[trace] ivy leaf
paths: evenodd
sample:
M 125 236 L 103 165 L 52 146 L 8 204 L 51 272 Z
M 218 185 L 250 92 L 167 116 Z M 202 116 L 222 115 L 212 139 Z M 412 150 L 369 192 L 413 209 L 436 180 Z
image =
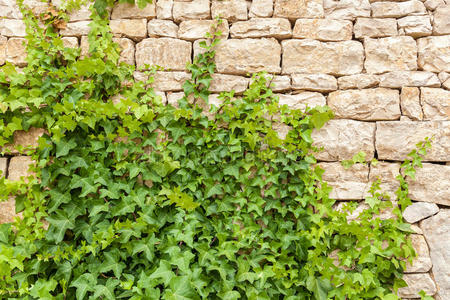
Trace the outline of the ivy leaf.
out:
M 54 296 L 49 293 L 54 290 L 58 284 L 56 280 L 52 279 L 48 280 L 43 279 L 39 279 L 30 290 L 30 295 L 36 298 L 45 300 L 49 300 L 54 299 Z
M 164 297 L 165 299 L 172 300 L 189 300 L 193 299 L 194 295 L 195 295 L 191 285 L 187 276 L 177 276 L 179 277 L 174 277 L 170 280 L 169 287 L 170 285 L 170 290 L 166 290 Z
M 75 227 L 74 219 L 70 218 L 65 211 L 57 211 L 56 213 L 51 215 L 46 218 L 50 225 L 47 235 L 48 237 L 58 243 L 62 241 L 67 230 L 72 229 Z
M 106 259 L 99 267 L 99 272 L 104 273 L 111 271 L 113 271 L 114 274 L 116 278 L 120 278 L 121 275 L 123 270 L 126 266 L 123 262 L 119 262 L 120 260 L 119 253 L 117 249 L 107 252 L 103 253 Z
M 148 277 L 151 279 L 161 279 L 162 284 L 164 284 L 164 286 L 168 286 L 170 281 L 175 277 L 175 273 L 172 271 L 172 267 L 170 263 L 169 262 L 165 260 L 161 260 L 160 263 L 159 267 Z
M 327 300 L 328 298 L 328 292 L 332 290 L 332 286 L 329 280 L 310 276 L 307 281 L 307 286 L 309 290 L 313 292 L 316 299 L 319 300 Z
M 59 157 L 66 156 L 69 152 L 70 150 L 74 149 L 77 145 L 75 139 L 71 139 L 68 141 L 60 141 L 60 142 L 56 144 L 56 155 L 57 159 Z
M 92 292 L 94 291 L 94 287 L 97 283 L 97 279 L 90 273 L 85 273 L 80 276 L 75 280 L 72 282 L 70 286 L 76 288 L 76 296 L 78 300 L 84 299 L 85 296 L 87 292 Z
M 3 243 L 7 244 L 9 240 L 10 231 L 11 225 L 10 223 L 3 223 L 5 224 L 0 224 L 0 243 Z

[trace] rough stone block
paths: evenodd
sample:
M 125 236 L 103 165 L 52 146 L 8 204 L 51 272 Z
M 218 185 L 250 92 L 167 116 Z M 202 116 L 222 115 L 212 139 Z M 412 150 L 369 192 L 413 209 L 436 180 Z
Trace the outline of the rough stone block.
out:
M 30 166 L 33 162 L 33 160 L 28 156 L 16 156 L 11 158 L 8 171 L 8 179 L 11 180 L 20 180 L 22 176 L 24 178 L 33 174 L 32 173 L 29 169 Z
M 2 177 L 6 176 L 7 166 L 7 158 L 5 157 L 0 157 L 0 177 Z
M 371 13 L 371 8 L 370 4 L 368 0 L 343 0 L 339 1 L 329 0 L 324 0 L 323 4 L 325 12 L 325 17 L 328 19 L 349 20 L 353 20 L 358 17 L 370 17 Z
M 113 38 L 114 42 L 118 43 L 119 46 L 121 51 L 120 54 L 119 62 L 124 62 L 128 64 L 133 65 L 135 64 L 135 45 L 133 41 L 129 39 L 125 38 Z
M 271 17 L 273 13 L 273 0 L 253 0 L 250 7 L 249 12 L 249 17 L 253 18 L 254 17 Z
M 156 5 L 156 14 L 158 19 L 167 19 L 172 20 L 173 18 L 172 14 L 173 4 L 173 0 L 157 0 Z
M 6 61 L 6 54 L 7 42 L 7 38 L 2 36 L 0 36 L 0 65 L 3 65 Z
M 420 98 L 424 115 L 424 120 L 450 120 L 450 91 L 438 88 L 430 88 L 423 87 L 421 90 Z
M 247 9 L 247 4 L 245 0 L 212 0 L 211 6 L 211 10 L 212 18 L 216 18 L 218 17 L 226 19 L 231 22 L 242 20 L 248 20 Z
M 409 195 L 411 199 L 418 201 L 430 202 L 448 206 L 450 206 L 450 166 L 427 163 L 423 163 L 423 167 L 416 170 L 416 179 L 415 181 L 408 179 L 409 187 Z
M 26 27 L 23 21 L 22 20 L 12 19 L 0 19 L 0 35 L 8 37 L 24 37 L 26 34 Z
M 292 74 L 292 88 L 295 89 L 315 91 L 324 92 L 328 92 L 337 90 L 337 82 L 336 78 L 330 75 L 324 74 Z
M 213 74 L 212 79 L 209 90 L 213 93 L 219 93 L 223 91 L 230 91 L 234 90 L 238 94 L 243 93 L 247 88 L 249 83 L 249 79 L 244 77 L 240 76 L 221 74 Z
M 418 64 L 420 68 L 427 71 L 436 72 L 442 72 L 440 71 L 450 72 L 450 35 L 443 36 L 433 36 L 429 37 L 421 38 L 417 40 L 418 52 Z
M 427 272 L 432 268 L 432 264 L 429 252 L 428 246 L 423 235 L 412 234 L 410 237 L 412 241 L 413 248 L 414 248 L 417 255 L 414 259 L 412 264 L 407 262 L 405 273 L 423 273 Z
M 0 224 L 13 222 L 14 218 L 14 217 L 18 216 L 15 212 L 15 202 L 14 198 L 10 198 L 8 201 L 4 202 L 0 202 Z
M 323 41 L 338 41 L 351 40 L 353 27 L 352 22 L 347 20 L 319 19 L 297 19 L 294 27 L 293 34 L 293 38 L 300 38 L 313 39 Z
M 0 148 L 0 152 L 3 151 L 6 153 L 15 155 L 20 153 L 15 149 L 18 145 L 26 148 L 34 149 L 38 147 L 38 139 L 45 133 L 44 129 L 31 127 L 28 131 L 18 131 L 14 132 L 14 142 L 11 144 L 7 144 L 2 148 Z
M 210 0 L 194 0 L 190 2 L 181 2 L 175 1 L 173 4 L 173 17 L 176 22 L 180 22 L 184 20 L 208 19 L 211 17 L 210 11 Z
M 291 25 L 288 19 L 276 18 L 254 18 L 247 21 L 236 22 L 231 26 L 230 31 L 232 38 L 250 38 L 269 37 L 273 37 L 279 39 L 283 39 L 290 38 L 292 35 Z
M 427 36 L 431 35 L 432 31 L 431 21 L 430 16 L 407 16 L 397 20 L 400 33 L 411 36 L 415 38 L 420 37 Z
M 213 20 L 187 20 L 181 22 L 179 26 L 178 35 L 179 39 L 190 40 L 194 40 L 201 39 L 205 38 L 206 33 L 211 32 L 211 26 L 217 21 Z M 222 24 L 217 28 L 222 32 L 221 39 L 227 39 L 229 33 L 228 20 L 222 20 Z
M 322 0 L 275 0 L 274 11 L 274 17 L 278 17 L 287 18 L 294 20 L 298 18 L 324 18 L 324 11 L 322 3 Z
M 369 192 L 373 182 L 380 178 L 380 187 L 382 191 L 387 193 L 392 201 L 393 200 L 397 199 L 395 193 L 399 186 L 399 182 L 396 178 L 400 173 L 400 163 L 378 162 L 376 165 L 372 164 L 370 166 L 369 176 L 369 180 L 364 192 L 364 197 L 370 196 L 370 192 Z
M 380 2 L 372 3 L 372 17 L 391 18 L 398 18 L 410 15 L 426 15 L 426 9 L 424 5 L 421 1 L 417 0 L 409 0 L 411 1 L 399 2 Z
M 77 37 L 62 37 L 61 39 L 63 42 L 64 47 L 69 48 L 78 48 L 79 46 Z
M 439 208 L 435 203 L 421 202 L 415 202 L 409 206 L 404 210 L 403 214 L 403 218 L 409 223 L 415 223 L 434 215 L 438 213 L 439 212 Z
M 110 26 L 113 34 L 117 37 L 127 37 L 137 41 L 141 40 L 147 36 L 147 19 L 115 19 L 110 21 Z
M 421 273 L 417 274 L 405 274 L 402 279 L 407 283 L 408 287 L 403 287 L 398 289 L 398 296 L 402 298 L 420 298 L 419 292 L 422 290 L 428 295 L 434 295 L 437 290 L 436 285 L 430 275 L 426 273 Z
M 378 75 L 368 74 L 354 74 L 356 75 L 343 76 L 338 78 L 338 85 L 340 90 L 351 89 L 359 89 L 370 88 L 378 86 L 379 82 L 379 77 Z
M 286 91 L 291 89 L 291 80 L 289 76 L 273 76 L 270 83 L 274 92 L 281 92 Z
M 405 86 L 418 87 L 424 86 L 427 87 L 440 87 L 440 81 L 436 74 L 431 72 L 415 71 L 395 71 L 386 73 L 380 75 L 380 82 L 379 86 L 381 87 L 400 88 Z
M 158 71 L 154 76 L 154 81 L 151 86 L 156 90 L 161 91 L 182 91 L 184 82 L 185 82 L 191 78 L 190 73 L 180 72 L 166 72 Z
M 152 3 L 147 3 L 145 7 L 141 9 L 137 5 L 128 3 L 119 3 L 115 5 L 112 11 L 111 19 L 131 19 L 135 18 L 138 19 L 142 18 L 151 19 L 156 17 L 156 10 L 155 1 L 152 1 Z
M 6 45 L 6 61 L 16 65 L 20 67 L 23 67 L 27 65 L 26 58 L 27 55 L 26 50 L 26 39 L 22 38 L 9 38 Z
M 318 106 L 322 106 L 326 105 L 326 100 L 324 96 L 320 93 L 314 92 L 300 92 L 302 93 L 292 95 L 286 94 L 278 94 L 279 98 L 279 105 L 286 105 L 292 109 L 299 109 L 303 111 L 308 107 L 311 108 Z
M 401 103 L 400 101 L 402 113 L 405 117 L 406 116 L 412 120 L 423 120 L 423 114 L 422 107 L 420 101 L 420 92 L 419 88 L 415 87 L 403 87 L 401 91 Z
M 355 38 L 365 38 L 367 37 L 376 38 L 394 36 L 398 35 L 397 27 L 397 23 L 396 19 L 392 18 L 357 18 L 354 26 L 354 30 Z
M 84 35 L 88 35 L 90 29 L 89 25 L 90 21 L 79 21 L 77 22 L 70 22 L 66 24 L 66 28 L 59 31 L 62 36 L 75 36 L 79 37 Z
M 436 35 L 443 35 L 450 34 L 450 2 L 446 4 L 448 5 L 442 5 L 437 7 L 434 13 L 433 24 L 433 34 Z

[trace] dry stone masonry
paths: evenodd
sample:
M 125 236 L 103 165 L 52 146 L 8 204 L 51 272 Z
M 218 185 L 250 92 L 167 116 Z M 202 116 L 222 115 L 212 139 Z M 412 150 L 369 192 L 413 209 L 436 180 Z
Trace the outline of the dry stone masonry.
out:
M 218 102 L 217 93 L 234 90 L 239 96 L 250 83 L 249 74 L 264 70 L 273 75 L 272 85 L 282 104 L 297 108 L 327 104 L 335 111 L 336 117 L 313 135 L 316 145 L 324 149 L 317 157 L 325 170 L 324 177 L 334 188 L 331 196 L 340 201 L 365 199 L 372 181 L 380 177 L 382 186 L 395 201 L 396 177 L 401 171 L 399 162 L 425 137 L 433 137 L 432 148 L 414 182 L 410 182 L 410 195 L 414 203 L 404 211 L 404 219 L 411 224 L 417 234 L 411 235 L 418 257 L 407 267 L 405 279 L 409 286 L 400 289 L 399 294 L 404 299 L 417 299 L 420 289 L 440 300 L 450 300 L 450 0 L 253 0 L 155 0 L 143 10 L 129 4 L 119 4 L 111 10 L 111 28 L 122 50 L 121 60 L 140 68 L 148 64 L 161 66 L 163 70 L 157 72 L 152 86 L 165 102 L 174 103 L 181 97 L 182 84 L 189 77 L 185 64 L 203 49 L 198 46 L 216 16 L 222 18 L 222 41 L 216 50 L 217 73 L 213 77 L 211 102 Z M 25 66 L 25 26 L 14 0 L 0 0 L 0 65 L 9 62 L 20 67 Z M 13 150 L 14 145 L 36 146 L 42 130 L 32 129 L 27 133 L 16 133 L 15 144 L 4 146 L 5 156 L 0 158 L 0 171 L 13 181 L 26 176 L 31 160 Z M 66 47 L 81 48 L 83 56 L 88 52 L 89 3 L 79 11 L 72 13 L 65 29 L 61 30 Z M 357 164 L 345 170 L 339 161 L 350 159 L 359 151 L 365 151 L 367 161 L 377 157 L 379 164 Z M 14 215 L 14 199 L 0 205 L 0 222 L 10 222 Z M 24 0 L 37 12 L 43 12 L 48 4 L 35 0 Z M 135 74 L 136 80 L 146 80 L 138 70 Z M 54 6 L 60 5 L 60 0 L 50 0 Z M 286 128 L 280 128 L 280 134 L 286 134 Z M 382 218 L 389 218 L 389 212 L 384 212 Z M 362 202 L 358 209 L 365 209 Z

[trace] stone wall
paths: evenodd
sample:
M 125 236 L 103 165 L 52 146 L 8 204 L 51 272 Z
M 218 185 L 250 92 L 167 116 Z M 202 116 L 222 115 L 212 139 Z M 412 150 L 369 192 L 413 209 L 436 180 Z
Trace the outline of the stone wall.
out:
M 221 0 L 157 0 L 142 10 L 126 4 L 117 5 L 111 12 L 111 27 L 122 50 L 121 60 L 140 67 L 146 64 L 156 64 L 167 69 L 158 73 L 153 86 L 166 102 L 173 103 L 179 98 L 183 83 L 188 77 L 185 64 L 201 51 L 199 44 L 216 16 L 224 18 L 222 26 L 223 40 L 217 48 L 216 60 L 218 73 L 214 77 L 211 88 L 214 93 L 233 89 L 238 94 L 243 92 L 249 83 L 248 73 L 265 70 L 275 75 L 273 82 L 281 103 L 300 108 L 310 105 L 328 105 L 336 112 L 336 119 L 314 134 L 315 143 L 325 149 L 318 157 L 325 171 L 325 179 L 335 187 L 331 195 L 340 201 L 363 199 L 371 182 L 379 175 L 382 179 L 382 186 L 392 193 L 396 188 L 395 176 L 400 172 L 399 164 L 416 144 L 426 137 L 435 136 L 423 168 L 418 171 L 417 180 L 410 185 L 410 195 L 415 203 L 405 211 L 405 218 L 414 227 L 413 243 L 419 255 L 414 264 L 408 267 L 405 278 L 410 287 L 400 289 L 400 296 L 406 299 L 417 298 L 421 289 L 441 300 L 450 300 L 450 0 L 415 0 L 386 2 L 377 0 Z M 25 28 L 14 0 L 0 0 L 0 42 L 0 65 L 7 61 L 23 67 L 26 63 L 24 45 Z M 88 48 L 86 35 L 89 30 L 89 10 L 85 7 L 71 15 L 70 21 L 61 33 L 67 47 L 80 47 L 85 54 Z M 9 151 L 7 156 L 0 159 L 0 169 L 13 181 L 26 173 L 30 159 Z M 376 165 L 356 165 L 346 171 L 339 162 L 351 157 L 359 151 L 366 151 L 368 161 L 375 157 L 383 162 Z M 42 131 L 34 130 L 30 133 L 16 135 L 16 143 L 33 145 Z M 12 217 L 13 199 L 0 207 L 0 221 L 8 221 Z M 44 10 L 47 4 L 32 0 L 24 0 L 38 12 Z M 136 79 L 142 78 L 142 74 L 136 71 Z

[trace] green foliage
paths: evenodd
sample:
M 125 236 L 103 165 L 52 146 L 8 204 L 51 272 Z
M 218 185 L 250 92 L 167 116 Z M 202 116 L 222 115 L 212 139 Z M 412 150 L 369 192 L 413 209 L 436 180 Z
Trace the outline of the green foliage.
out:
M 187 66 L 193 77 L 184 84 L 184 95 L 177 107 L 162 104 L 161 100 L 148 85 L 153 81 L 133 82 L 133 67 L 118 63 L 119 53 L 104 16 L 113 1 L 96 0 L 92 16 L 89 55 L 82 58 L 78 49 L 65 49 L 54 25 L 67 17 L 62 12 L 38 19 L 19 3 L 25 16 L 28 44 L 28 65 L 20 71 L 10 64 L 3 66 L 0 73 L 0 147 L 11 142 L 15 131 L 43 127 L 47 132 L 39 141 L 39 148 L 31 153 L 36 162 L 35 176 L 16 183 L 0 177 L 0 200 L 16 195 L 17 211 L 23 214 L 12 223 L 0 225 L 0 298 L 24 299 L 360 299 L 398 299 L 391 291 L 405 284 L 401 279 L 406 259 L 415 255 L 410 242 L 404 238 L 410 230 L 401 218 L 385 220 L 378 218 L 379 212 L 392 206 L 375 182 L 367 201 L 370 207 L 360 213 L 356 220 L 348 221 L 347 216 L 358 204 L 350 201 L 340 212 L 333 208 L 334 200 L 329 198 L 330 189 L 321 177 L 323 170 L 315 166 L 311 135 L 312 130 L 320 127 L 333 116 L 327 106 L 308 109 L 304 112 L 279 105 L 264 74 L 254 74 L 252 83 L 242 96 L 235 97 L 233 92 L 222 93 L 220 107 L 208 104 L 209 87 L 214 69 L 214 48 L 220 35 L 214 27 L 207 43 L 202 44 L 206 51 Z M 421 147 L 403 166 L 408 177 L 413 173 L 426 149 Z M 407 184 L 403 176 L 398 194 L 402 207 L 407 204 Z M 290 127 L 286 138 L 280 138 L 275 129 L 280 123 Z

